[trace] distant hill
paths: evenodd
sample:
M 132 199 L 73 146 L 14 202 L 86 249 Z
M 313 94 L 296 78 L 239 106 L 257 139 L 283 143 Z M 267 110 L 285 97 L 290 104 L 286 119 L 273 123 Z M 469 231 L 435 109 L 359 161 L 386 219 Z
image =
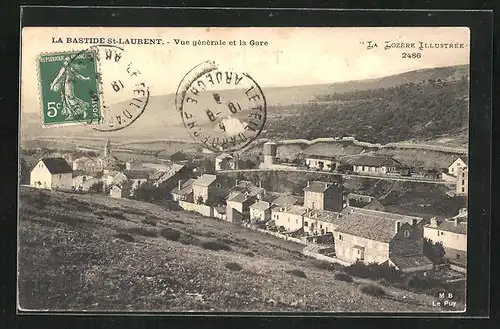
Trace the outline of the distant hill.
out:
M 376 90 L 383 93 L 383 89 L 408 84 L 416 84 L 427 83 L 431 80 L 450 81 L 458 81 L 468 78 L 469 65 L 456 66 L 418 70 L 376 79 L 341 82 L 328 84 L 286 87 L 263 88 L 268 104 L 268 116 L 272 122 L 275 118 L 283 119 L 283 117 L 301 115 L 300 109 L 312 102 L 317 104 L 314 109 L 325 110 L 330 115 L 331 105 L 358 101 L 353 98 L 347 99 L 329 99 L 330 95 L 338 95 L 370 90 Z M 39 113 L 23 113 L 21 121 L 23 138 L 27 138 L 39 136 L 73 136 L 114 137 L 126 139 L 146 139 L 169 138 L 187 140 L 192 140 L 183 125 L 179 114 L 175 108 L 174 103 L 175 95 L 171 94 L 151 96 L 147 109 L 143 115 L 131 126 L 118 132 L 104 133 L 94 131 L 90 127 L 41 129 Z M 262 137 L 276 138 L 281 136 L 274 128 L 279 127 L 287 127 L 286 119 L 281 126 L 268 127 L 268 131 L 264 131 Z M 311 130 L 298 130 L 292 138 L 306 138 L 311 132 L 316 131 L 314 127 L 304 127 Z M 347 128 L 354 128 L 360 126 L 355 117 L 350 120 L 344 120 L 342 124 L 348 124 Z M 315 111 L 313 116 L 310 111 L 306 113 L 310 118 L 322 113 Z M 412 111 L 404 115 L 401 119 L 411 116 Z M 372 118 L 376 120 L 375 113 L 371 113 Z M 272 132 L 269 136 L 264 136 L 269 132 Z M 241 94 L 238 90 L 232 92 Z M 328 132 L 331 136 L 334 132 Z M 306 107 L 310 110 L 314 108 Z

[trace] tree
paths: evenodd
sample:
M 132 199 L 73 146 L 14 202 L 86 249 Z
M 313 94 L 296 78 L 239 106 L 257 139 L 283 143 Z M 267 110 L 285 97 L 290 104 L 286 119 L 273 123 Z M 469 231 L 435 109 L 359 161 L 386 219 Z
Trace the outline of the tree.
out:
M 424 238 L 423 250 L 423 254 L 427 257 L 435 264 L 442 264 L 446 262 L 445 255 L 446 253 L 443 247 L 442 243 L 438 242 L 433 243 L 430 239 L 426 238 Z
M 30 175 L 26 161 L 24 158 L 21 158 L 20 165 L 20 173 L 19 171 L 20 178 L 19 176 L 20 182 L 21 184 L 25 184 L 29 182 L 29 175 Z
M 203 196 L 198 196 L 196 200 L 196 203 L 199 204 L 203 204 L 204 198 L 203 200 Z
M 142 184 L 141 184 L 133 191 L 133 195 L 134 199 L 145 201 L 152 201 L 156 199 L 157 189 L 151 182 L 146 182 Z
M 90 193 L 102 193 L 103 191 L 103 187 L 104 183 L 102 181 L 98 181 L 100 182 L 97 182 L 90 187 L 89 190 Z
M 202 172 L 206 174 L 211 174 L 215 173 L 214 166 L 214 164 L 207 158 L 206 158 L 202 161 L 201 166 Z

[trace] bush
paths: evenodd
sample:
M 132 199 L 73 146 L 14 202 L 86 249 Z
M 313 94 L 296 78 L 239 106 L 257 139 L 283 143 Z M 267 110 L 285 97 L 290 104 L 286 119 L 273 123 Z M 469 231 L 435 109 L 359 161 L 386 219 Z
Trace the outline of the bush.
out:
M 37 192 L 34 197 L 33 200 L 33 205 L 40 209 L 41 209 L 45 208 L 47 204 L 50 199 L 50 196 L 46 194 L 41 192 Z
M 221 250 L 226 251 L 230 251 L 231 249 L 232 248 L 228 245 L 224 243 L 217 241 L 206 241 L 201 244 L 201 247 L 205 249 L 216 251 L 220 251 Z
M 169 240 L 174 241 L 178 241 L 181 236 L 181 232 L 177 230 L 170 228 L 165 228 L 160 231 L 160 235 L 166 239 Z
M 353 264 L 346 268 L 345 267 L 345 272 L 353 276 L 361 278 L 368 278 L 370 273 L 370 270 L 368 266 L 362 262 L 357 261 L 357 262 Z
M 227 269 L 235 271 L 239 271 L 242 270 L 241 264 L 240 266 L 238 263 L 230 262 L 228 263 L 226 263 L 225 266 Z
M 413 290 L 420 291 L 432 290 L 433 289 L 442 287 L 442 283 L 440 280 L 428 277 L 415 276 L 411 276 L 413 277 L 408 278 L 406 282 L 407 287 Z
M 304 271 L 295 269 L 293 270 L 285 271 L 288 273 L 301 278 L 307 278 L 307 277 Z
M 154 231 L 146 229 L 139 227 L 133 227 L 135 228 L 130 228 L 125 230 L 126 232 L 135 234 L 147 237 L 157 237 L 157 233 Z
M 186 245 L 197 245 L 199 242 L 199 240 L 195 237 L 189 234 L 181 234 L 181 235 L 178 241 L 183 244 Z
M 366 284 L 368 285 L 363 285 L 360 289 L 363 293 L 377 297 L 379 297 L 384 296 L 386 292 L 385 291 L 383 288 L 377 285 L 373 284 Z
M 349 274 L 341 272 L 334 274 L 335 279 L 341 281 L 352 283 L 354 282 L 353 278 Z
M 313 265 L 315 268 L 330 271 L 335 271 L 342 270 L 344 267 L 341 265 L 336 263 L 332 263 L 324 261 L 315 261 L 314 260 Z
M 124 233 L 117 233 L 119 234 L 115 234 L 114 237 L 117 238 L 130 242 L 134 242 L 135 241 L 134 237 L 128 234 Z
M 442 264 L 446 263 L 445 252 L 442 243 L 438 242 L 434 242 L 427 238 L 424 238 L 423 243 L 423 254 L 427 257 L 435 264 Z
M 148 225 L 155 226 L 157 225 L 155 221 L 149 218 L 144 218 L 146 219 L 142 219 L 141 222 L 144 224 Z
M 391 282 L 399 282 L 403 277 L 403 273 L 389 266 L 389 265 L 373 263 L 367 265 L 359 261 L 344 269 L 345 272 L 353 276 L 361 278 L 367 278 L 376 280 L 380 279 L 384 279 Z

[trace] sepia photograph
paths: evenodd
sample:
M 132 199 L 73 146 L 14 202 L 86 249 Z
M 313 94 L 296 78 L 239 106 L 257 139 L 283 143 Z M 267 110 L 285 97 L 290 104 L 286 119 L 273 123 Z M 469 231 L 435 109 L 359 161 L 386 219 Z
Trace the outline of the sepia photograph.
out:
M 17 302 L 18 309 L 27 312 L 182 312 L 389 313 L 461 313 L 466 312 L 469 137 L 470 29 L 464 27 L 29 27 L 21 29 Z

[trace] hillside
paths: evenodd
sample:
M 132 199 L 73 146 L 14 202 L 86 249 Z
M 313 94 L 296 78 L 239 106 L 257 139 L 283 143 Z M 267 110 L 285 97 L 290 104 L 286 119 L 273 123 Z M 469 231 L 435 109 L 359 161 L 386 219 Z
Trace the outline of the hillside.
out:
M 368 142 L 385 143 L 403 141 L 413 139 L 431 138 L 445 134 L 456 134 L 467 128 L 468 122 L 468 82 L 464 80 L 457 82 L 407 84 L 389 88 L 383 88 L 339 94 L 324 95 L 321 99 L 327 99 L 328 103 L 312 103 L 307 105 L 293 106 L 286 116 L 280 115 L 269 118 L 266 131 L 266 138 L 285 139 L 299 138 L 312 139 L 323 137 L 341 136 L 344 134 L 355 135 L 357 139 Z M 275 113 L 282 113 L 285 109 L 274 109 Z
M 458 91 L 452 81 L 467 80 L 469 67 L 466 65 L 449 67 L 418 70 L 376 79 L 340 82 L 329 84 L 286 87 L 263 87 L 268 105 L 268 120 L 267 129 L 261 136 L 267 138 L 281 138 L 286 135 L 292 138 L 307 138 L 321 134 L 326 134 L 319 137 L 337 136 L 339 132 L 356 133 L 360 139 L 367 133 L 369 138 L 380 131 L 375 128 L 368 129 L 362 125 L 372 125 L 372 121 L 384 122 L 390 114 L 400 125 L 392 129 L 399 128 L 405 120 L 409 122 L 426 120 L 423 124 L 435 122 L 435 128 L 431 127 L 424 129 L 428 134 L 423 134 L 416 130 L 416 136 L 442 134 L 443 127 L 436 109 L 443 105 L 451 108 L 457 106 L 455 114 L 460 122 L 459 126 L 455 120 L 447 126 L 456 128 L 463 124 L 461 120 L 464 102 L 447 96 L 454 93 L 460 98 L 467 95 L 468 87 L 460 85 Z M 21 119 L 23 138 L 52 135 L 71 136 L 115 137 L 125 139 L 151 139 L 166 138 L 191 140 L 174 105 L 175 96 L 171 94 L 151 96 L 146 112 L 131 126 L 118 132 L 104 133 L 94 131 L 88 127 L 42 129 L 40 123 L 40 115 L 35 111 L 24 112 Z M 403 91 L 397 95 L 392 95 L 388 89 L 406 85 L 418 85 L 424 83 L 417 91 Z M 439 85 L 429 84 L 429 80 L 442 81 L 444 86 L 439 89 Z M 400 134 L 406 138 L 413 138 L 413 130 Z M 405 105 L 402 101 L 406 96 L 416 98 Z M 302 125 L 295 121 L 307 117 L 307 122 Z M 394 106 L 400 106 L 399 111 L 387 112 Z M 231 91 L 236 94 L 241 95 L 241 91 Z M 446 96 L 436 101 L 433 97 L 441 97 Z M 364 95 L 363 91 L 374 91 Z M 425 107 L 424 112 L 418 107 Z M 415 129 L 423 129 L 417 125 Z M 115 104 L 111 106 L 122 106 Z
M 171 212 L 150 204 L 129 200 L 118 200 L 96 195 L 82 195 L 75 199 L 74 195 L 58 192 L 47 192 L 21 187 L 19 231 L 20 246 L 19 257 L 19 302 L 22 309 L 84 310 L 213 311 L 254 311 L 437 312 L 441 309 L 432 306 L 433 297 L 387 287 L 385 296 L 375 297 L 361 293 L 362 278 L 352 283 L 335 280 L 333 271 L 300 254 L 301 246 L 226 223 L 183 212 Z M 303 271 L 306 278 L 292 275 L 294 270 Z

